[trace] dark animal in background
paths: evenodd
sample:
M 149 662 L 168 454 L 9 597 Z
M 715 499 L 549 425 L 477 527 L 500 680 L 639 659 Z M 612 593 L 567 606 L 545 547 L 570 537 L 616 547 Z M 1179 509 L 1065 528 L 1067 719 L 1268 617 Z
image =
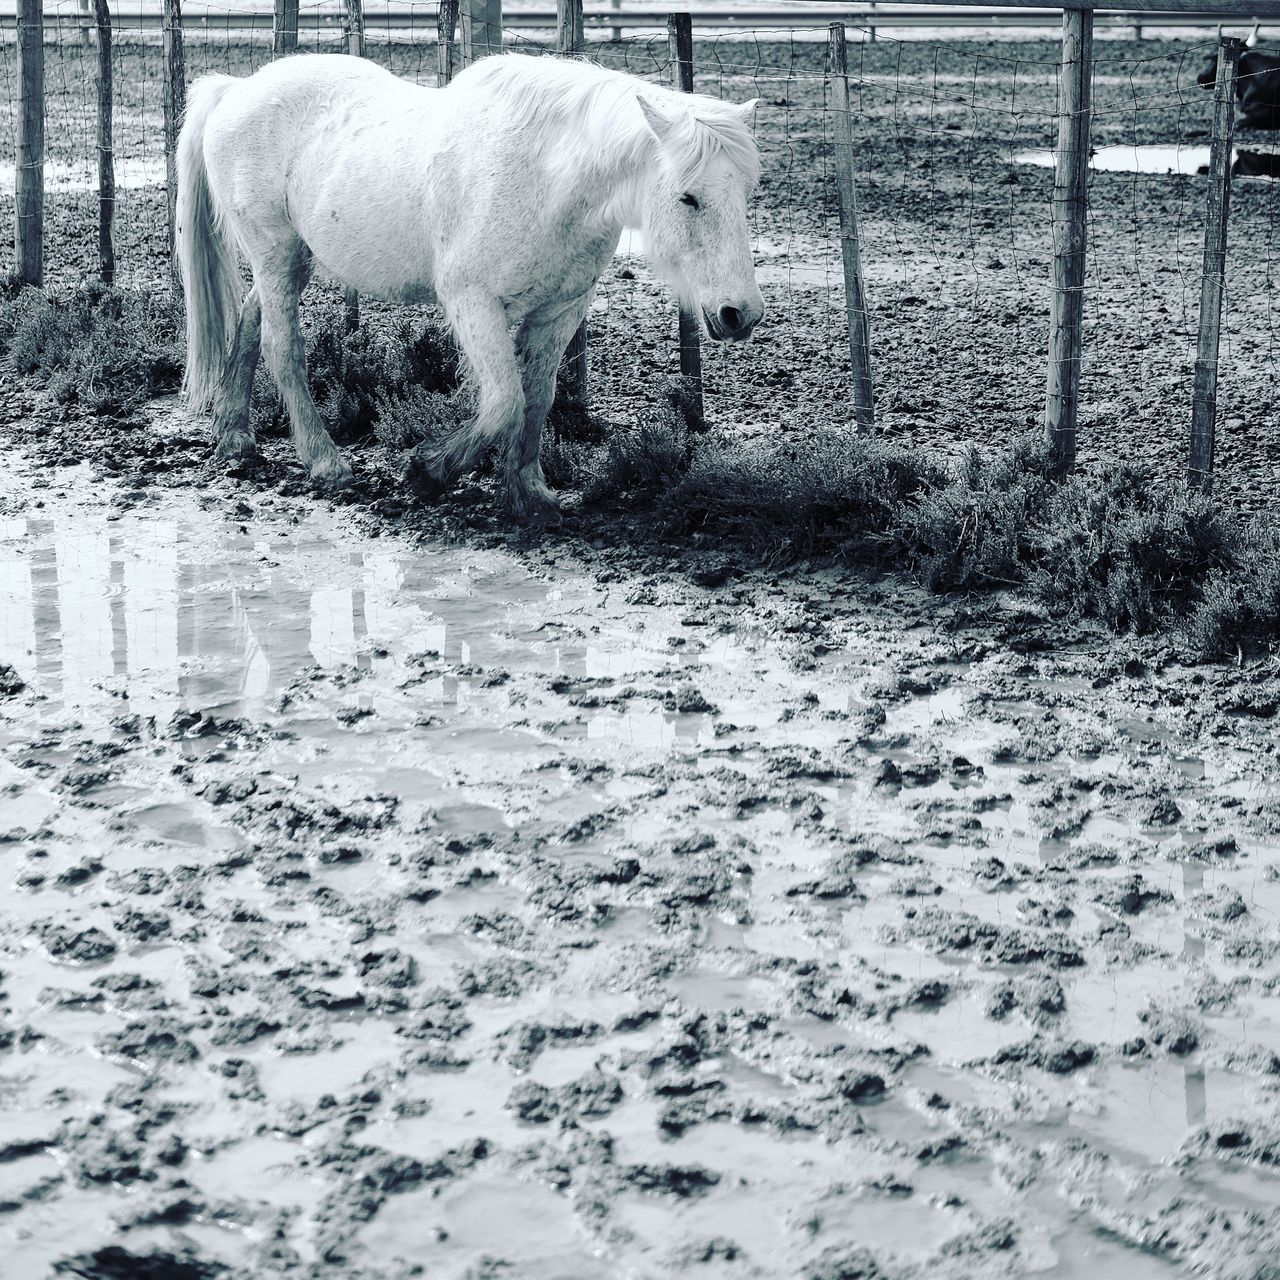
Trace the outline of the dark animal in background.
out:
M 1239 111 L 1237 122 L 1240 127 L 1270 130 L 1280 130 L 1280 57 L 1253 49 L 1259 31 L 1256 25 L 1247 40 L 1239 62 L 1235 89 Z M 1198 84 L 1209 90 L 1213 90 L 1217 72 L 1218 59 L 1215 53 L 1208 60 L 1197 78 Z
M 1280 178 L 1280 153 L 1239 150 L 1231 169 L 1232 175 L 1246 177 Z

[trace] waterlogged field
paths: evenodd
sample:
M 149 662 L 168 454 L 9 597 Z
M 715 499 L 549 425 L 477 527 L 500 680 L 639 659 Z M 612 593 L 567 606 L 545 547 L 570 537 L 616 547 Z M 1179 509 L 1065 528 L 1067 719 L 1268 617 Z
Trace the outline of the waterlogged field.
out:
M 32 442 L 7 454 L 0 492 L 0 734 L 0 1237 L 11 1276 L 186 1277 L 713 1277 L 1263 1277 L 1278 1249 L 1280 844 L 1275 665 L 1182 668 L 1172 647 L 1055 625 L 1009 599 L 940 603 L 896 582 L 825 570 L 776 576 L 720 554 L 663 555 L 481 532 L 451 543 L 430 520 L 413 536 L 398 502 L 335 507 L 283 473 L 279 485 L 220 475 L 199 433 L 167 407 L 82 465 Z

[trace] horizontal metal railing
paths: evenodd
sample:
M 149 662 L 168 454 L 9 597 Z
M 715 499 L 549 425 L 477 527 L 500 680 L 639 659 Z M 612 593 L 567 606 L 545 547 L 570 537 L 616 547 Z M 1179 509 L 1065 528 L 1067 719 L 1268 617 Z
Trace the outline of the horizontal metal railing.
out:
M 962 1 L 934 6 L 869 3 L 841 6 L 813 3 L 784 8 L 698 8 L 693 15 L 696 28 L 755 30 L 763 34 L 773 29 L 828 28 L 833 21 L 863 29 L 960 28 L 1057 28 L 1061 22 L 1062 6 L 988 6 Z M 1274 0 L 1257 0 L 1261 8 L 1247 17 L 1217 9 L 1095 9 L 1095 26 L 1130 28 L 1217 27 L 1228 21 L 1240 25 L 1274 8 Z M 274 17 L 270 10 L 221 9 L 212 13 L 207 6 L 195 5 L 184 14 L 184 28 L 271 31 Z M 646 8 L 597 8 L 584 11 L 584 29 L 593 32 L 663 28 L 664 13 Z M 397 7 L 370 6 L 363 15 L 366 29 L 408 29 L 422 26 L 424 5 Z M 511 9 L 503 14 L 503 27 L 514 30 L 555 30 L 557 19 L 555 8 Z M 158 9 L 113 7 L 113 24 L 117 32 L 161 30 L 162 16 Z M 306 6 L 298 15 L 299 29 L 342 29 L 345 19 L 342 6 Z M 10 0 L 0 3 L 0 30 L 14 27 L 15 17 Z M 67 20 L 76 20 L 75 5 L 59 6 Z

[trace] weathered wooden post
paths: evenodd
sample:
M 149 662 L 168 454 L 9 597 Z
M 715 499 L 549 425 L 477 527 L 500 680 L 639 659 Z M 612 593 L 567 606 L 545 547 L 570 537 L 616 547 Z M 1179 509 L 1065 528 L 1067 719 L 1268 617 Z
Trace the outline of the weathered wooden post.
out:
M 1189 485 L 1207 490 L 1211 485 L 1214 455 L 1219 343 L 1224 295 L 1235 91 L 1238 63 L 1245 44 L 1237 38 L 1220 38 L 1215 83 L 1201 285 L 1197 354 L 1195 366 L 1188 478 Z
M 1054 252 L 1047 388 L 1046 435 L 1053 472 L 1060 477 L 1074 469 L 1082 345 L 1083 292 L 1085 271 L 1088 166 L 1091 105 L 1093 12 L 1090 8 L 1064 11 L 1058 136 L 1052 212 Z
M 364 14 L 363 9 L 363 0 L 345 0 L 346 31 L 345 50 L 349 55 L 364 57 L 366 51 Z
M 97 131 L 99 210 L 98 236 L 101 280 L 108 284 L 113 283 L 115 263 L 112 231 L 115 197 L 112 108 L 113 104 L 112 30 L 108 0 L 93 0 L 97 39 Z
M 832 96 L 833 129 L 848 333 L 852 373 L 854 417 L 860 428 L 874 431 L 874 396 L 871 366 L 869 323 L 860 258 L 860 245 L 848 76 L 846 31 L 843 23 L 832 23 L 829 29 L 829 48 Z
M 589 370 L 587 350 L 588 334 L 585 318 L 572 337 L 566 350 L 562 367 L 562 387 L 571 398 L 583 402 L 587 399 Z M 557 0 L 557 51 L 563 55 L 580 55 L 585 47 L 583 19 L 583 0 Z
M 437 19 L 438 64 L 437 73 L 437 87 L 443 87 L 451 81 L 455 72 L 457 54 L 456 35 L 459 19 L 459 0 L 440 0 Z
M 700 430 L 705 426 L 705 414 L 700 343 L 701 327 L 699 318 L 682 306 L 679 313 L 679 345 L 680 371 L 688 398 L 686 404 L 686 418 L 691 429 Z M 692 23 L 690 13 L 671 13 L 668 18 L 669 51 L 673 86 L 683 92 L 692 92 L 694 88 Z
M 583 5 L 582 0 L 557 0 L 557 52 L 566 55 L 576 55 L 581 53 L 585 47 Z
M 19 70 L 17 135 L 17 163 L 15 177 L 16 224 L 15 229 L 16 275 L 22 282 L 39 286 L 43 279 L 44 141 L 45 125 L 43 0 L 18 0 L 16 17 Z
M 163 0 L 162 17 L 163 30 L 162 37 L 163 69 L 162 102 L 163 111 L 171 280 L 175 295 L 182 290 L 177 259 L 175 254 L 177 181 L 176 162 L 178 136 L 185 104 L 186 76 L 180 0 Z
M 461 0 L 461 11 L 463 65 L 469 65 L 480 58 L 493 54 L 501 53 L 503 48 L 503 21 L 501 0 Z
M 273 28 L 273 56 L 277 57 L 295 52 L 298 46 L 299 0 L 275 0 Z
M 350 56 L 365 57 L 365 30 L 363 6 L 363 0 L 345 0 L 345 50 Z M 347 332 L 353 332 L 359 327 L 360 319 L 359 297 L 357 289 L 347 287 L 344 291 L 344 322 Z

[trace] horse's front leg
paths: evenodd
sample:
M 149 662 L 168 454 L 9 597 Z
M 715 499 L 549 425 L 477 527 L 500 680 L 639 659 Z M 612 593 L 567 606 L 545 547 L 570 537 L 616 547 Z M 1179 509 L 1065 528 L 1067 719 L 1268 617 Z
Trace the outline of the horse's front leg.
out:
M 554 401 L 557 371 L 570 340 L 585 316 L 591 298 L 588 294 L 549 314 L 531 316 L 524 321 L 517 335 L 516 344 L 520 357 L 525 403 L 524 417 L 518 446 L 508 457 L 505 478 L 509 504 L 518 518 L 526 520 L 554 517 L 559 509 L 559 502 L 546 483 L 540 460 L 541 441 L 546 419 Z
M 471 291 L 445 301 L 445 310 L 477 389 L 478 409 L 475 419 L 453 435 L 442 447 L 420 446 L 411 458 L 406 480 L 421 497 L 436 498 L 462 474 L 474 468 L 487 448 L 496 446 L 506 467 L 519 445 L 519 432 L 524 413 L 524 395 L 515 353 L 502 303 L 490 296 Z

